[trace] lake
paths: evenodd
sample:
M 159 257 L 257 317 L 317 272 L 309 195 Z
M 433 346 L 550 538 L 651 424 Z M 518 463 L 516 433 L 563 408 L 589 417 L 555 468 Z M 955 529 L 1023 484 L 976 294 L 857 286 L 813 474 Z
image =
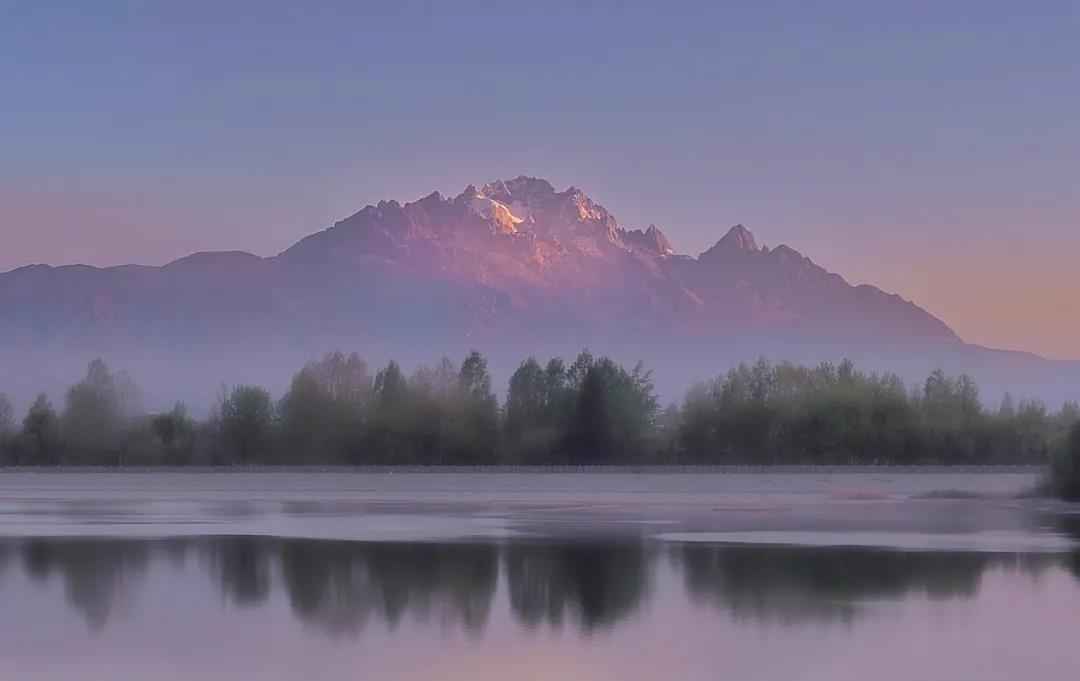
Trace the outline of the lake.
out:
M 1022 495 L 1037 482 L 1034 470 L 823 471 L 730 471 L 545 473 L 332 471 L 152 472 L 3 472 L 0 481 L 0 679 L 597 679 L 860 679 L 1076 679 L 1080 668 L 1080 508 Z

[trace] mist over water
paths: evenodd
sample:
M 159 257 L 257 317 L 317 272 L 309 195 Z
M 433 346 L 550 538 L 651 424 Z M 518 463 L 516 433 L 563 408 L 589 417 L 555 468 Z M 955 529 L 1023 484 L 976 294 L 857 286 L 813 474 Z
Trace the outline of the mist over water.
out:
M 628 679 L 853 679 L 1072 679 L 1080 657 L 1071 641 L 1080 600 L 1080 534 L 1070 505 L 1021 495 L 1037 478 L 1035 471 L 983 472 L 973 469 L 908 472 L 810 468 L 779 473 L 502 473 L 286 472 L 7 472 L 0 486 L 0 678 L 117 680 L 206 678 L 317 679 L 537 678 Z

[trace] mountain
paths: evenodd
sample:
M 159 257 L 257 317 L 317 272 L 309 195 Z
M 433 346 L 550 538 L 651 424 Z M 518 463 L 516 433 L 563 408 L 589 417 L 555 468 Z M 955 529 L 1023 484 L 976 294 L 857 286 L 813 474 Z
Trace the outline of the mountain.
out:
M 393 354 L 417 359 L 474 346 L 509 362 L 529 354 L 570 353 L 581 347 L 643 358 L 662 372 L 672 364 L 685 383 L 702 371 L 713 373 L 734 361 L 764 354 L 806 361 L 845 355 L 925 366 L 953 359 L 993 356 L 965 343 L 942 321 L 911 302 L 868 285 L 853 286 L 787 245 L 765 249 L 743 225 L 732 226 L 711 248 L 696 256 L 678 254 L 659 226 L 625 230 L 607 210 L 574 186 L 560 192 L 543 179 L 519 177 L 468 188 L 453 198 L 434 193 L 409 204 L 385 200 L 305 238 L 277 256 L 266 258 L 239 252 L 197 253 L 161 267 L 127 266 L 109 268 L 29 266 L 0 275 L 0 353 L 18 363 L 29 353 L 80 357 L 95 353 L 182 365 L 197 360 L 223 379 L 283 370 L 280 365 L 332 347 L 357 349 L 377 358 Z

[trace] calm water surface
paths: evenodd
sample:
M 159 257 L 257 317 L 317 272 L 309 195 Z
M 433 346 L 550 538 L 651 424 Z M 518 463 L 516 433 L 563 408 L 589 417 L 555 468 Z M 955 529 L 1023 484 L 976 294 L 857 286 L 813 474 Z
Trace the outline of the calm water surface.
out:
M 1034 473 L 874 473 L 622 475 L 258 473 L 9 473 L 0 475 L 0 679 L 738 679 L 1080 679 L 1080 517 L 1070 505 L 1016 496 L 1034 483 Z

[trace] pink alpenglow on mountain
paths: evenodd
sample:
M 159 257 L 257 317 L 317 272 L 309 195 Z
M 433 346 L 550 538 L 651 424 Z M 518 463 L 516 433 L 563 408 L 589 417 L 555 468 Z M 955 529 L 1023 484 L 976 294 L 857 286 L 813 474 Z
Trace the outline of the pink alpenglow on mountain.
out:
M 826 335 L 839 330 L 864 336 L 899 336 L 953 342 L 957 336 L 942 322 L 910 303 L 870 287 L 853 287 L 785 245 L 771 250 L 758 247 L 752 233 L 740 224 L 730 229 L 714 246 L 696 258 L 678 254 L 659 227 L 625 230 L 608 211 L 575 187 L 559 192 L 546 180 L 520 177 L 466 189 L 454 199 L 432 194 L 413 203 L 381 202 L 303 240 L 273 260 L 277 267 L 377 270 L 408 286 L 460 293 L 462 313 L 468 308 L 471 323 L 493 327 L 556 316 L 585 325 L 606 324 L 654 329 L 659 321 L 671 332 L 729 334 L 734 331 L 789 330 Z

